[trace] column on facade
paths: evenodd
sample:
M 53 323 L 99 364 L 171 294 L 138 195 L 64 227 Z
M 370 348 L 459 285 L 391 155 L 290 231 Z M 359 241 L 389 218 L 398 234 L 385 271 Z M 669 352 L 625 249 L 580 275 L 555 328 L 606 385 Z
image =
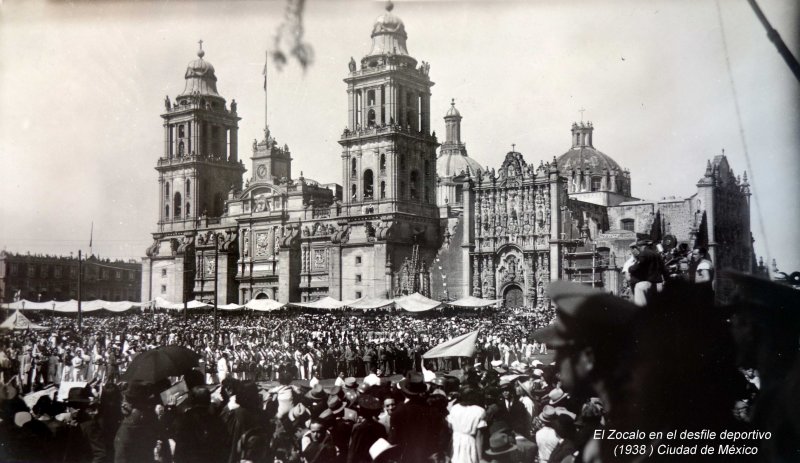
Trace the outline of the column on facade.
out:
M 171 145 L 170 128 L 168 123 L 164 123 L 164 159 L 171 159 Z
M 238 162 L 238 128 L 234 126 L 229 129 L 229 144 L 228 159 L 233 162 Z
M 348 105 L 348 130 L 355 130 L 355 113 L 354 109 L 355 107 L 354 102 L 355 94 L 352 87 L 349 87 L 347 90 L 348 99 L 347 97 Z
M 472 259 L 473 275 L 473 290 L 472 292 L 474 297 L 482 297 L 482 292 L 480 264 L 480 258 L 478 255 L 474 255 Z
M 488 276 L 489 285 L 487 297 L 490 298 L 496 298 L 496 286 L 495 269 L 493 256 L 486 256 L 486 265 L 488 272 L 487 278 Z

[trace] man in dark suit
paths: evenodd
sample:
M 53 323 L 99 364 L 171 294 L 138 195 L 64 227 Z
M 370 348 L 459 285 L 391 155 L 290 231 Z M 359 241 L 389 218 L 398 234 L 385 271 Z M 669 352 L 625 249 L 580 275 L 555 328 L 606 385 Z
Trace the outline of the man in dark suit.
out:
M 514 432 L 529 439 L 531 438 L 531 428 L 530 424 L 532 419 L 525 407 L 519 400 L 516 395 L 513 382 L 509 382 L 501 384 L 501 396 L 498 402 L 498 407 L 499 411 L 496 420 L 509 423 Z

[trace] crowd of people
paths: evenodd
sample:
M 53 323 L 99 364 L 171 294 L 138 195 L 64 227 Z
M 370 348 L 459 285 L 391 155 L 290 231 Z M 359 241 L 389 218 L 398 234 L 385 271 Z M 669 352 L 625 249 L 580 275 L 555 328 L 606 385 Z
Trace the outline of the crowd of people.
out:
M 705 247 L 698 247 L 692 250 L 685 243 L 668 250 L 650 240 L 638 240 L 630 245 L 631 255 L 623 266 L 622 271 L 627 283 L 626 296 L 639 306 L 645 306 L 655 295 L 663 290 L 665 283 L 674 282 L 689 282 L 697 285 L 698 290 L 702 288 L 707 298 L 713 299 L 714 266 L 708 251 Z
M 441 314 L 425 317 L 385 312 L 358 314 L 285 310 L 271 313 L 220 315 L 216 331 L 214 318 L 207 313 L 185 316 L 162 313 L 110 316 L 85 317 L 82 322 L 82 333 L 78 333 L 75 317 L 54 317 L 44 313 L 38 319 L 48 326 L 46 330 L 0 333 L 0 367 L 5 381 L 16 374 L 25 392 L 44 384 L 59 384 L 63 381 L 115 381 L 138 352 L 160 346 L 177 345 L 187 347 L 202 355 L 201 369 L 209 383 L 218 383 L 229 376 L 235 379 L 261 381 L 276 380 L 280 367 L 290 365 L 298 379 L 323 379 L 344 376 L 364 377 L 374 369 L 388 376 L 422 368 L 421 355 L 431 347 L 451 338 L 480 328 L 476 358 L 487 367 L 491 360 L 501 359 L 508 364 L 516 360 L 530 360 L 534 354 L 546 352 L 546 346 L 529 339 L 528 334 L 535 328 L 547 325 L 552 320 L 553 310 L 542 309 L 537 312 L 517 314 L 512 310 L 475 311 L 467 315 Z M 452 370 L 461 366 L 458 360 L 445 359 L 431 362 L 425 366 L 432 370 Z
M 5 385 L 0 390 L 0 458 L 4 461 L 354 463 L 358 462 L 555 463 L 629 461 L 692 461 L 706 456 L 686 454 L 696 439 L 662 437 L 667 431 L 732 431 L 747 437 L 736 445 L 751 445 L 757 453 L 738 460 L 791 461 L 800 449 L 799 421 L 794 410 L 800 378 L 797 344 L 800 327 L 798 292 L 750 277 L 740 277 L 741 293 L 735 305 L 715 308 L 696 284 L 674 281 L 640 305 L 576 283 L 555 282 L 548 288 L 556 310 L 524 315 L 511 310 L 414 317 L 397 313 L 352 314 L 291 312 L 220 317 L 217 336 L 213 319 L 207 315 L 185 317 L 162 314 L 85 318 L 81 337 L 73 319 L 51 318 L 48 331 L 2 334 Z M 136 353 L 163 345 L 184 345 L 202 356 L 198 366 L 181 376 L 154 382 L 126 379 L 125 370 Z M 423 359 L 421 354 L 431 347 L 473 330 L 480 330 L 472 357 Z M 79 378 L 89 383 L 69 390 L 65 401 L 41 394 L 33 405 L 22 400 L 24 393 L 49 383 Z M 630 453 L 619 454 L 618 441 L 601 438 L 611 429 L 634 436 Z M 185 394 L 163 395 L 182 383 Z M 759 441 L 754 432 L 770 432 L 770 438 Z

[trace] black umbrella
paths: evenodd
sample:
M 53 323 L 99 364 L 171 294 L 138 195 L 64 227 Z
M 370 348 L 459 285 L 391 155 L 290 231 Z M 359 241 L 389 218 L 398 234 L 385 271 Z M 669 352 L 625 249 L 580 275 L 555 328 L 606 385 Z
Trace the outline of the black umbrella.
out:
M 165 346 L 143 352 L 135 356 L 122 376 L 122 380 L 131 381 L 136 380 L 153 383 L 171 376 L 179 376 L 191 371 L 193 367 L 197 366 L 200 355 L 187 348 L 179 346 Z

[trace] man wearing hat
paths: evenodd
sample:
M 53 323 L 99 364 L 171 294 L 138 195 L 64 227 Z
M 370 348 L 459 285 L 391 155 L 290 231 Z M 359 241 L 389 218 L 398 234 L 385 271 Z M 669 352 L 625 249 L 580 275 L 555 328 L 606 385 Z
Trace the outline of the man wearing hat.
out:
M 401 390 L 409 401 L 398 406 L 391 417 L 391 440 L 400 447 L 401 459 L 402 463 L 413 463 L 426 461 L 429 456 L 437 452 L 448 450 L 449 432 L 447 424 L 426 402 L 427 390 L 422 374 L 410 371 L 401 383 Z
M 124 417 L 117 432 L 114 442 L 115 463 L 131 463 L 145 461 L 152 461 L 157 441 L 168 442 L 160 428 L 154 410 L 155 403 L 152 384 L 136 381 L 132 381 L 124 393 L 123 413 Z M 163 450 L 167 450 L 167 446 L 162 446 Z
M 581 401 L 587 397 L 598 396 L 606 404 L 610 403 L 608 395 L 611 389 L 620 389 L 619 385 L 613 383 L 614 371 L 621 367 L 621 360 L 626 352 L 631 352 L 630 324 L 638 310 L 637 306 L 622 299 L 578 283 L 555 281 L 549 287 L 550 296 L 556 306 L 556 322 L 535 332 L 534 338 L 556 349 L 556 362 L 559 369 L 562 386 Z
M 175 444 L 174 463 L 189 463 L 199 461 L 203 461 L 211 463 L 223 463 L 227 461 L 228 455 L 224 448 L 217 439 L 225 435 L 227 431 L 220 417 L 210 412 L 210 394 L 207 388 L 200 386 L 195 386 L 189 391 L 186 403 L 188 408 L 185 412 L 178 415 L 172 427 Z
M 382 408 L 380 399 L 370 394 L 362 394 L 358 399 L 358 415 L 364 420 L 354 426 L 352 432 L 349 445 L 347 463 L 361 463 L 370 461 L 369 449 L 378 439 L 387 438 L 387 433 L 383 425 L 378 421 L 377 417 Z
M 319 417 L 320 422 L 329 430 L 332 444 L 337 448 L 337 454 L 341 456 L 343 460 L 346 459 L 351 435 L 354 423 L 350 420 L 345 419 L 347 410 L 346 405 L 339 396 L 331 394 L 328 399 L 327 406 L 329 407 L 321 413 Z
M 489 449 L 485 451 L 486 459 L 491 463 L 524 463 L 520 456 L 517 447 L 512 437 L 501 430 L 492 434 L 489 440 Z

